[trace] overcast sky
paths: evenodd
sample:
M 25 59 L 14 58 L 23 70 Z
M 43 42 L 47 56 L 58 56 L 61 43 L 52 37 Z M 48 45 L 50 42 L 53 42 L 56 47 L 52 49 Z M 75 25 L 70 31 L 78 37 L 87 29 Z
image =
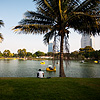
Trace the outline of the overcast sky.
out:
M 36 35 L 28 34 L 30 35 L 20 34 L 15 34 L 12 30 L 13 27 L 19 24 L 18 23 L 22 18 L 23 20 L 23 15 L 27 10 L 32 11 L 36 11 L 36 7 L 34 3 L 34 2 L 31 1 L 33 0 L 0 0 L 0 20 L 3 20 L 5 24 L 3 28 L 2 26 L 0 29 L 0 34 L 1 32 L 4 38 L 3 42 L 1 43 L 0 44 L 0 51 L 2 52 L 7 49 L 11 51 L 11 53 L 17 53 L 18 48 L 19 49 L 23 49 L 24 47 L 27 51 L 28 52 L 33 52 L 33 53 L 39 50 L 46 53 L 48 51 L 48 47 L 43 43 L 43 35 Z M 81 35 L 80 35 L 72 30 L 71 29 L 71 33 L 69 39 L 70 48 L 70 52 L 77 50 L 79 50 L 80 47 L 81 49 Z M 95 39 L 95 48 L 96 50 L 100 49 L 100 36 L 96 36 Z

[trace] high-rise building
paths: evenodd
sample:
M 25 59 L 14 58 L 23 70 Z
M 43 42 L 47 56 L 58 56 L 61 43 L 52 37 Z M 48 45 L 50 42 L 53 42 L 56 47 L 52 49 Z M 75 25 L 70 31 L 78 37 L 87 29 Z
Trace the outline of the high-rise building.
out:
M 53 43 L 49 43 L 48 48 L 48 52 L 53 52 Z
M 86 35 L 82 35 L 81 42 L 81 48 L 85 48 L 86 46 L 90 46 L 95 49 L 95 45 L 94 38 L 92 35 L 84 34 Z

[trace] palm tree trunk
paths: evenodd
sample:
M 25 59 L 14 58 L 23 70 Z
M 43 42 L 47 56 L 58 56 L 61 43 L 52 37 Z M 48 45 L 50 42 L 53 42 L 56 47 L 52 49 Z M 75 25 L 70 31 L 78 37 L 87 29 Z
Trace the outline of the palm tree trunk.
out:
M 64 72 L 63 63 L 63 46 L 64 36 L 65 35 L 61 34 L 61 38 L 60 51 L 60 72 L 59 77 L 66 77 Z

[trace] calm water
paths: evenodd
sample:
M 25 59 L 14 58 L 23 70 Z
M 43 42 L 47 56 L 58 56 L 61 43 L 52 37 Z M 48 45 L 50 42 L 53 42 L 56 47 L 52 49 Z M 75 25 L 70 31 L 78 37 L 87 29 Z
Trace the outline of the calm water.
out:
M 0 77 L 35 77 L 37 76 L 37 72 L 39 68 L 40 69 L 44 70 L 45 76 L 46 77 L 59 77 L 59 64 L 57 64 L 55 65 L 57 70 L 56 72 L 49 72 L 45 71 L 47 66 L 52 64 L 52 61 L 48 61 L 48 60 L 45 61 L 45 65 L 40 65 L 40 61 L 26 60 L 28 61 L 18 60 L 0 60 Z M 80 77 L 84 78 L 82 77 L 87 78 L 85 77 L 90 78 L 100 78 L 100 64 L 89 63 L 85 62 L 86 63 L 81 63 L 78 61 L 70 61 L 70 64 L 66 67 L 64 63 L 64 68 L 66 76 L 67 77 Z

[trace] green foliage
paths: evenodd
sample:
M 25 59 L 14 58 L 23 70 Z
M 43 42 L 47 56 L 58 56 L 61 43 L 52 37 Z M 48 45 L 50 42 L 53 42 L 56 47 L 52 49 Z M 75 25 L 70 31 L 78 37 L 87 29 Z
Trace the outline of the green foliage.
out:
M 41 56 L 45 56 L 45 53 L 40 51 L 36 51 L 38 52 L 35 52 L 36 56 L 39 56 L 37 57 Z
M 87 58 L 91 59 L 98 60 L 100 59 L 100 50 L 98 50 L 94 51 L 94 49 L 88 46 L 84 48 L 80 48 L 78 53 L 78 51 L 76 51 L 69 53 L 64 53 L 64 55 L 63 59 L 66 59 L 66 57 L 70 57 L 70 59 L 83 59 Z M 56 53 L 48 52 L 46 55 L 44 52 L 38 51 L 33 54 L 30 52 L 26 52 L 26 56 L 25 54 L 24 56 L 26 49 L 21 49 L 23 50 L 19 49 L 18 48 L 18 53 L 16 54 L 10 52 L 10 50 L 4 50 L 4 51 L 2 54 L 0 51 L 0 57 L 17 57 L 15 58 L 20 57 L 26 57 L 30 59 L 31 58 L 32 60 L 32 57 L 37 58 L 35 57 L 44 56 L 49 56 L 53 57 L 54 55 L 54 59 L 60 59 L 60 53 Z M 21 54 L 21 52 L 23 52 L 24 50 L 24 53 Z
M 98 60 L 100 59 L 100 50 L 96 50 L 96 52 L 91 46 L 87 46 L 84 48 L 80 48 L 78 53 L 78 51 L 75 51 L 70 54 L 70 56 L 73 60 L 74 59 L 83 59 L 87 58 L 91 59 Z
M 37 12 L 29 11 L 28 11 L 23 15 L 25 15 L 25 19 L 22 19 L 19 23 L 20 25 L 14 27 L 13 30 L 15 30 L 15 32 L 22 32 L 26 34 L 30 33 L 35 34 L 33 33 L 38 33 L 43 34 L 41 33 L 46 33 L 44 37 L 44 41 L 46 42 L 50 42 L 48 41 L 54 37 L 57 32 L 57 35 L 61 36 L 62 33 L 65 37 L 65 33 L 68 37 L 69 33 L 68 29 L 71 28 L 72 28 L 77 31 L 85 33 L 90 33 L 94 35 L 98 33 L 99 35 L 100 28 L 99 24 L 97 22 L 96 16 L 93 16 L 97 14 L 92 12 L 95 11 L 96 13 L 96 7 L 98 7 L 98 2 L 100 3 L 98 0 L 84 0 L 84 2 L 83 2 L 80 0 L 52 0 L 54 1 L 50 0 L 34 0 L 32 1 L 36 1 L 37 7 Z
M 3 52 L 3 56 L 6 57 L 11 57 L 12 55 L 10 51 L 8 50 L 6 50 Z
M 90 53 L 96 51 L 90 46 L 86 46 L 85 48 L 81 48 L 79 49 L 80 51 L 79 52 L 80 54 L 85 56 L 85 58 L 87 58 L 91 57 L 90 54 Z
M 53 52 L 48 52 L 47 55 L 49 56 L 53 56 Z
M 18 55 L 19 54 L 14 54 L 13 52 L 13 57 L 16 57 L 17 59 Z
M 17 54 L 11 53 L 10 50 L 4 50 L 3 55 L 0 51 L 0 57 L 3 57 L 1 56 L 6 57 L 23 57 L 21 58 L 25 57 L 30 58 L 35 57 L 39 56 L 37 57 L 41 56 L 45 56 L 45 53 L 40 51 L 38 51 L 33 54 L 30 52 L 26 52 L 26 49 L 18 49 Z
M 31 52 L 27 52 L 26 56 L 28 57 L 32 56 L 32 53 Z
M 77 51 L 75 51 L 71 53 L 71 57 L 75 57 L 73 58 L 78 59 L 79 52 Z
M 85 52 L 88 53 L 95 51 L 91 46 L 86 46 L 84 49 Z
M 95 51 L 94 51 L 90 53 L 90 57 L 96 60 L 99 60 L 100 58 L 100 49 L 99 51 L 97 50 Z
M 33 57 L 37 57 L 37 55 L 35 53 L 31 56 Z
M 17 52 L 19 57 L 25 57 L 27 54 L 26 49 L 18 49 L 18 51 Z
M 0 50 L 0 57 L 2 57 L 2 54 Z

